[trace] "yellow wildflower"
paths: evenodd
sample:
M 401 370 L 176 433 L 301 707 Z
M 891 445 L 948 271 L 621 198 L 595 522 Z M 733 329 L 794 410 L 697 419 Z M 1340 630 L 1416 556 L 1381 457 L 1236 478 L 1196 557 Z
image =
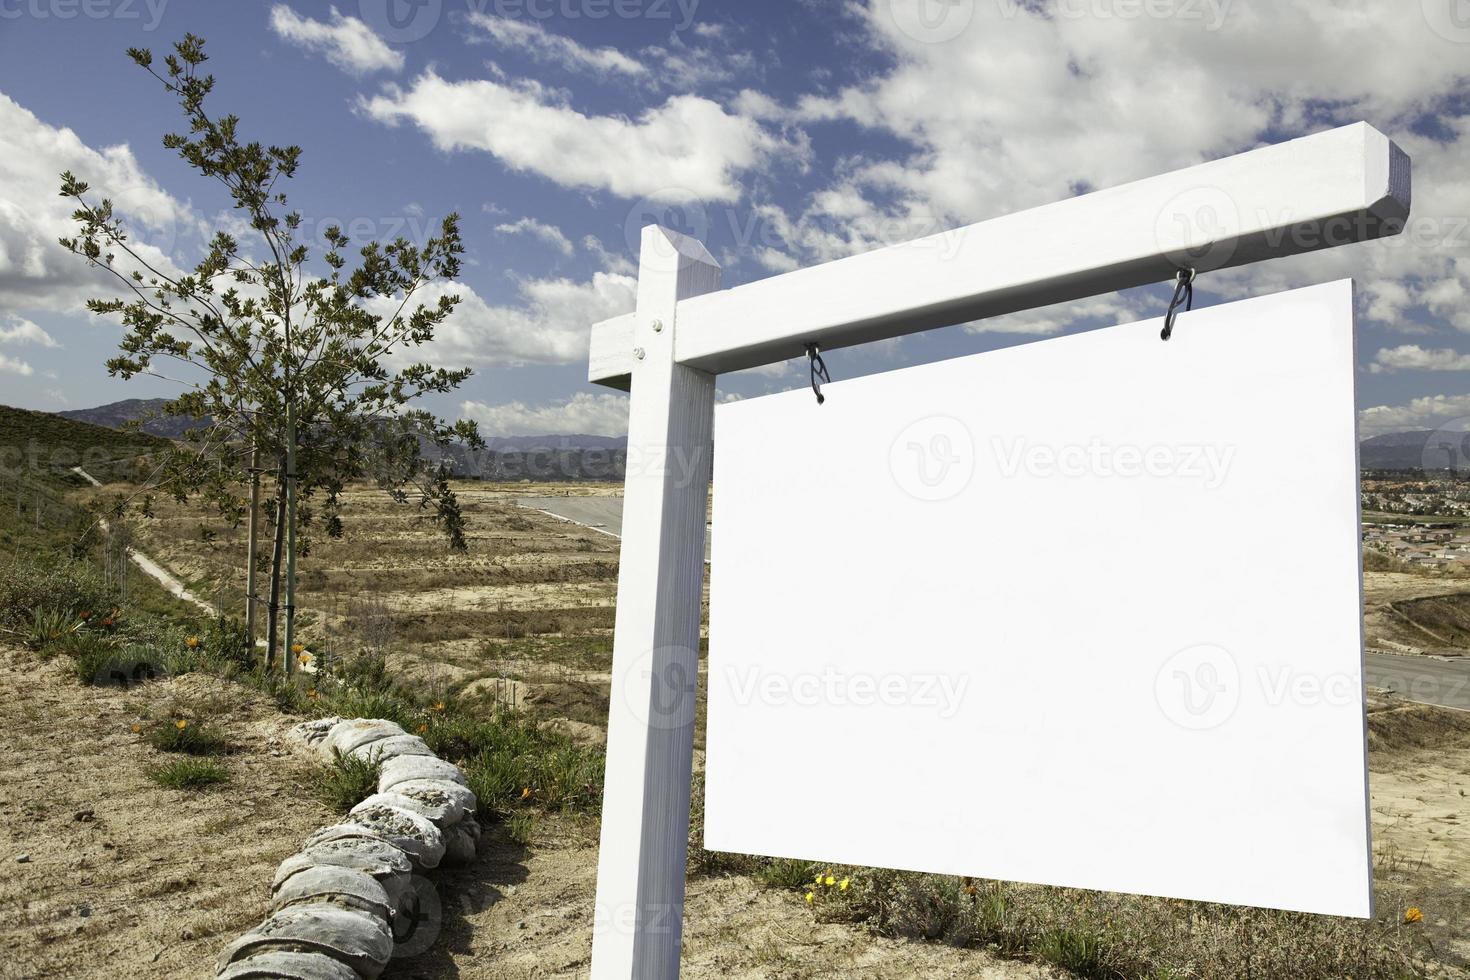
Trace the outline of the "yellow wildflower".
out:
M 814 901 L 814 892 L 808 891 L 805 896 L 805 899 L 808 904 L 812 904 Z
M 305 649 L 304 645 L 300 643 L 294 643 L 291 648 L 291 652 L 298 655 L 303 653 Z
M 425 723 L 419 725 L 416 730 L 418 734 L 422 734 L 428 732 L 428 725 Z
M 824 884 L 828 887 L 833 886 L 836 882 L 835 877 L 829 874 L 825 877 Z
M 850 878 L 844 877 L 839 884 L 839 890 L 844 892 L 849 889 L 850 882 Z
M 141 725 L 137 724 L 133 724 L 131 727 L 132 733 L 139 733 L 141 730 Z
M 1408 924 L 1422 922 L 1423 918 L 1423 914 L 1421 909 L 1417 907 L 1409 907 L 1404 914 L 1404 921 Z
M 180 719 L 175 722 L 175 728 L 183 732 L 188 726 L 188 721 L 184 719 Z
M 197 636 L 191 636 L 186 639 L 186 646 L 191 649 L 198 647 L 200 641 Z
M 434 703 L 433 710 L 441 712 L 445 710 L 445 705 L 443 701 L 439 701 Z
M 530 787 L 524 787 L 520 798 L 524 800 L 529 799 L 532 795 L 532 791 Z

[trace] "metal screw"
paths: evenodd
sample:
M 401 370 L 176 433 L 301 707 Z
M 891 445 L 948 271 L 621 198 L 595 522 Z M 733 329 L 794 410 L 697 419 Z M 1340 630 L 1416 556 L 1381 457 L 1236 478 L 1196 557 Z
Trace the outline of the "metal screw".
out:
M 663 322 L 659 319 L 654 319 L 652 322 L 652 328 L 655 333 L 660 333 L 663 329 Z
M 645 358 L 645 350 L 641 347 L 635 347 L 634 352 L 635 358 L 641 361 Z

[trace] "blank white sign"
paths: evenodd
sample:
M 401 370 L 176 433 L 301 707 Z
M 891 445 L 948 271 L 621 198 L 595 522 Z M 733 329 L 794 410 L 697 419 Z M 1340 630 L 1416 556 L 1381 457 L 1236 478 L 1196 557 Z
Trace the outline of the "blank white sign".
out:
M 1371 916 L 1351 281 L 1342 281 L 1182 314 L 1168 343 L 1154 319 L 825 386 L 825 406 L 806 389 L 722 405 L 717 410 L 712 552 L 705 845 L 712 849 L 1357 916 Z

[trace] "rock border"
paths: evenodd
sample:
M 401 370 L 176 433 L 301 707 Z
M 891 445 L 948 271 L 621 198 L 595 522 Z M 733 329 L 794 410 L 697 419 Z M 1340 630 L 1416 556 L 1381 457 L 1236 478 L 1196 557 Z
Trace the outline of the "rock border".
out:
M 477 800 L 459 769 L 437 757 L 424 742 L 389 720 L 330 717 L 294 725 L 289 735 L 329 761 L 337 754 L 380 760 L 383 764 L 377 792 L 357 805 L 339 822 L 319 830 L 279 866 L 272 885 L 270 914 L 257 926 L 227 945 L 215 962 L 217 980 L 252 978 L 284 980 L 374 980 L 385 970 L 396 942 L 407 942 L 413 934 L 398 937 L 394 927 L 401 920 L 413 921 L 417 899 L 411 876 L 442 864 L 474 861 L 481 828 L 476 820 Z

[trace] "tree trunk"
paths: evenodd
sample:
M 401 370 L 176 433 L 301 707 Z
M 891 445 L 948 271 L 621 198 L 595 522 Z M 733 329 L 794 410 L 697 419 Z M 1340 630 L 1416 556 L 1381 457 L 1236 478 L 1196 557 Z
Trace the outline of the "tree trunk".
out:
M 278 483 L 276 498 L 276 520 L 274 535 L 268 614 L 266 662 L 267 670 L 274 664 L 277 646 L 281 578 L 286 526 L 286 499 L 284 481 Z
M 251 478 L 251 498 L 248 528 L 247 560 L 246 611 L 247 654 L 252 658 L 255 653 L 258 599 L 257 555 L 258 551 L 258 529 L 260 506 L 260 452 L 258 446 L 252 450 L 250 466 Z
M 287 407 L 287 453 L 285 477 L 287 530 L 286 549 L 286 620 L 284 653 L 286 675 L 292 675 L 296 667 L 295 613 L 296 607 L 297 498 L 296 491 L 296 444 L 297 434 L 294 396 L 289 396 Z

